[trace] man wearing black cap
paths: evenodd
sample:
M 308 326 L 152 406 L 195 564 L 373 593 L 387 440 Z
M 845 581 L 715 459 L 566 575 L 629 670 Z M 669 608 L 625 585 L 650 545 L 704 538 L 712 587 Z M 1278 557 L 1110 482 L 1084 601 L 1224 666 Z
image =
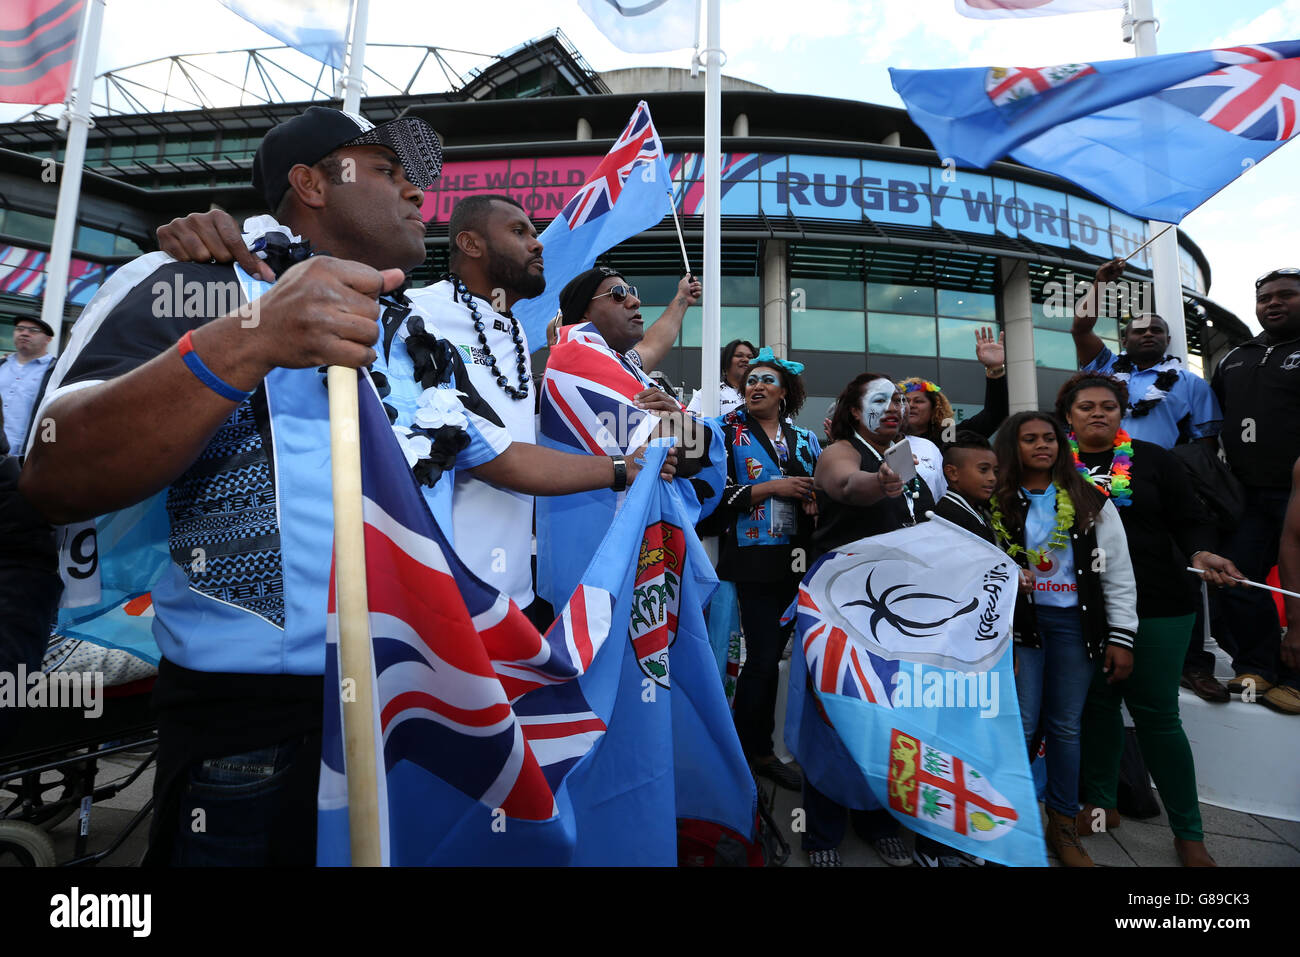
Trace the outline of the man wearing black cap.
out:
M 257 220 L 252 269 L 208 262 L 217 250 L 201 237 L 187 248 L 204 262 L 177 262 L 165 253 L 150 254 L 120 268 L 86 309 L 69 346 L 70 360 L 50 384 L 41 414 L 55 421 L 58 441 L 35 444 L 20 487 L 49 519 L 64 523 L 165 499 L 172 562 L 152 587 L 153 631 L 163 655 L 155 695 L 161 737 L 150 864 L 311 864 L 314 860 L 328 561 L 332 547 L 327 399 L 318 366 L 375 367 L 418 479 L 435 486 L 426 494 L 438 515 L 436 477 L 449 467 L 479 468 L 501 483 L 541 492 L 607 487 L 620 477 L 618 463 L 512 443 L 491 410 L 477 396 L 454 350 L 427 332 L 396 289 L 425 257 L 421 199 L 441 167 L 435 133 L 417 118 L 403 118 L 377 128 L 357 117 L 315 106 L 269 132 L 254 159 L 254 182 L 277 217 Z M 440 427 L 421 428 L 416 408 L 439 413 Z M 268 288 L 251 280 L 264 269 L 278 280 Z
M 674 435 L 682 452 L 677 477 L 691 481 L 682 491 L 693 523 L 714 509 L 726 475 L 718 425 L 693 418 L 675 398 L 658 388 L 645 373 L 633 348 L 642 340 L 643 324 L 637 292 L 617 270 L 598 266 L 574 277 L 559 294 L 562 327 L 547 362 L 540 416 L 543 441 L 555 448 L 587 452 L 626 452 L 659 435 Z M 538 587 L 541 597 L 553 604 L 577 582 L 573 573 L 600 540 L 592 529 L 575 529 L 563 518 L 571 503 L 538 499 Z M 588 503 L 603 504 L 612 518 L 618 499 L 598 491 L 585 497 Z
M 54 358 L 46 352 L 54 331 L 40 318 L 21 317 L 15 322 L 13 338 L 15 353 L 0 361 L 0 399 L 3 403 L 4 432 L 12 454 L 22 456 L 32 411 L 39 389 Z

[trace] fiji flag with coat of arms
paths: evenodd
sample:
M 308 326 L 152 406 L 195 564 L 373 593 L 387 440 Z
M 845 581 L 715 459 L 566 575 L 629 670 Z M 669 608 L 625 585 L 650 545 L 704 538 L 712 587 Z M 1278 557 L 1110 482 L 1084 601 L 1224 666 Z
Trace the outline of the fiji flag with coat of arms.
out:
M 647 104 L 642 100 L 609 152 L 539 238 L 544 247 L 546 290 L 539 296 L 516 303 L 512 312 L 523 323 L 531 348 L 535 351 L 546 345 L 545 325 L 558 313 L 560 291 L 574 277 L 593 266 L 598 255 L 660 222 L 670 212 L 672 201 L 672 178 Z
M 983 168 L 1004 157 L 1070 180 L 1111 205 L 1137 217 L 1175 223 L 1300 132 L 1300 39 L 1184 53 L 1034 68 L 1010 67 L 936 70 L 890 70 L 892 82 L 914 120 L 930 138 L 940 157 L 951 157 L 960 165 Z
M 372 773 L 378 776 L 382 859 L 392 865 L 672 865 L 677 863 L 677 818 L 704 819 L 752 841 L 756 793 L 730 719 L 700 611 L 715 580 L 658 472 L 667 449 L 650 448 L 644 472 L 550 630 L 540 635 L 511 600 L 480 581 L 462 564 L 438 527 L 403 458 L 373 387 L 359 379 L 363 503 L 376 736 L 376 767 L 352 769 L 345 762 L 333 575 L 331 580 L 318 824 L 318 863 L 341 866 L 350 862 L 347 773 Z
M 885 808 L 910 830 L 975 856 L 1007 865 L 1047 865 L 1038 806 L 1029 766 L 1013 675 L 1011 624 L 1017 581 L 1016 566 L 995 546 L 935 516 L 918 525 L 851 543 L 822 557 L 806 574 L 797 599 L 796 645 L 791 664 L 785 737 L 813 787 L 845 806 L 864 809 Z

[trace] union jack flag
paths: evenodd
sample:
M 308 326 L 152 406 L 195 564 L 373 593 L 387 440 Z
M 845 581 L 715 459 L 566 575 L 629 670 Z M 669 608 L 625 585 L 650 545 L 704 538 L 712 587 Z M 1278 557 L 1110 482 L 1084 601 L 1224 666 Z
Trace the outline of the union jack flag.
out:
M 798 591 L 796 634 L 803 634 L 803 650 L 810 678 L 816 690 L 822 693 L 830 693 L 863 700 L 888 708 L 892 707 L 889 691 L 899 667 L 898 661 L 880 658 L 850 640 L 845 631 L 829 622 L 811 595 L 806 582 L 813 578 L 811 571 Z
M 548 362 L 541 400 L 542 431 L 547 437 L 576 451 L 596 454 L 629 453 L 644 444 L 659 423 L 658 418 L 635 407 L 632 401 L 639 392 L 654 386 L 654 382 L 611 350 L 590 322 L 562 328 Z
M 663 148 L 653 124 L 647 104 L 642 100 L 616 142 L 585 183 L 564 207 L 562 214 L 571 231 L 608 212 L 617 201 L 632 171 L 638 167 L 648 165 L 653 169 L 654 161 L 664 159 Z
M 589 751 L 607 728 L 587 703 L 575 679 L 586 671 L 608 636 L 614 599 L 608 591 L 581 584 L 546 635 L 539 634 L 513 601 L 480 581 L 463 565 L 437 525 L 401 456 L 372 387 L 360 382 L 363 505 L 367 592 L 374 678 L 382 825 L 387 833 L 383 844 L 398 853 L 419 853 L 404 846 L 399 810 L 420 802 L 411 798 L 412 767 L 424 771 L 434 794 L 443 784 L 511 820 L 544 822 L 558 814 L 555 793 L 567 771 Z M 320 805 L 323 811 L 347 804 L 339 705 L 327 705 Z M 327 687 L 338 680 L 335 580 L 331 571 L 328 612 Z
M 1228 132 L 1254 140 L 1285 141 L 1294 136 L 1298 130 L 1297 115 L 1300 104 L 1300 59 L 1287 57 L 1280 51 L 1266 45 L 1250 45 L 1213 51 L 1217 60 L 1227 65 L 1222 69 L 1180 83 L 1159 94 L 1160 98 Z

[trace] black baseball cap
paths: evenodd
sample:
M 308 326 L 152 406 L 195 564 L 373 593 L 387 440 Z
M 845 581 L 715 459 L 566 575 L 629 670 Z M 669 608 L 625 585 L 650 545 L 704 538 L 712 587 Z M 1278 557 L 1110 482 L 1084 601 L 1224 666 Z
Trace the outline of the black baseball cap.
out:
M 391 149 L 398 157 L 408 180 L 421 189 L 428 189 L 439 175 L 442 164 L 442 151 L 437 134 L 427 123 L 415 117 L 401 117 L 379 126 L 358 115 L 326 107 L 312 106 L 303 113 L 276 126 L 264 137 L 254 157 L 252 184 L 264 198 L 269 211 L 276 209 L 288 188 L 288 173 L 297 164 L 311 166 L 338 148 L 359 145 L 379 145 Z

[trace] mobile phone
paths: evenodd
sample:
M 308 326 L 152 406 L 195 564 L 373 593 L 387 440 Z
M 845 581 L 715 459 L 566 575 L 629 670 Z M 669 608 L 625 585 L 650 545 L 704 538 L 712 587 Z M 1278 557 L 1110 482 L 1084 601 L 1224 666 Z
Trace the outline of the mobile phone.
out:
M 906 483 L 917 475 L 909 440 L 904 437 L 887 449 L 883 456 L 884 461 L 898 476 L 901 481 Z

